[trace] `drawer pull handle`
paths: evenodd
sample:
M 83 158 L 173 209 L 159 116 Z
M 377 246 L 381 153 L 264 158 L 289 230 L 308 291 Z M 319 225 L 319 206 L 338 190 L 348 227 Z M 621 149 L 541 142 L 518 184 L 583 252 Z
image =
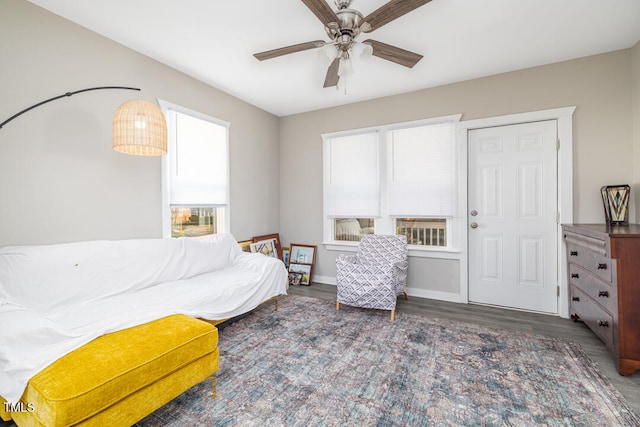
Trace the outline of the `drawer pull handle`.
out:
M 599 297 L 607 297 L 608 299 L 609 295 L 609 292 L 607 291 L 599 291 L 598 294 Z
M 578 256 L 578 252 L 576 251 L 570 251 L 570 256 Z
M 571 278 L 577 278 L 575 279 L 579 278 L 579 274 L 577 273 L 572 273 L 571 276 Z
M 598 322 L 598 326 L 603 327 L 609 327 L 609 323 L 610 322 L 606 321 L 599 320 Z
M 573 298 L 572 296 L 572 301 L 579 302 L 580 300 L 580 298 L 575 296 Z
M 607 268 L 607 264 L 605 263 L 598 263 L 597 269 L 600 270 L 606 270 Z

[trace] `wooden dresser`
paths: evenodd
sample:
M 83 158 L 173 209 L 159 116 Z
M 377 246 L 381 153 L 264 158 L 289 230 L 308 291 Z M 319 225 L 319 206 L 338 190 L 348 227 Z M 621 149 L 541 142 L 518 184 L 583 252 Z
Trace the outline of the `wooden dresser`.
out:
M 563 225 L 563 234 L 567 250 L 569 282 L 569 307 L 571 318 L 575 320 L 582 320 L 602 339 L 613 356 L 619 373 L 623 375 L 630 375 L 640 368 L 640 225 L 632 224 L 625 226 L 608 226 L 604 224 Z

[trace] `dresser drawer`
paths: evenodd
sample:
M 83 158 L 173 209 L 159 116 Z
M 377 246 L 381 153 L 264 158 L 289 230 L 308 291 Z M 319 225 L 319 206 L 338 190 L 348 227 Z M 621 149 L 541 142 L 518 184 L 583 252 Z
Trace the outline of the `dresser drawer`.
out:
M 587 294 L 583 292 L 574 285 L 570 285 L 570 315 L 576 315 L 594 332 L 602 339 L 609 350 L 613 351 L 613 331 L 614 327 L 613 318 L 611 314 L 604 310 L 604 308 L 593 301 Z
M 575 286 L 592 298 L 598 304 L 603 306 L 609 313 L 613 313 L 617 311 L 617 295 L 616 288 L 601 279 L 587 270 L 576 264 L 569 263 L 569 283 Z
M 605 281 L 611 283 L 615 273 L 612 277 L 612 271 L 616 268 L 613 260 L 605 256 L 581 246 L 575 244 L 567 243 L 567 249 L 568 261 L 571 263 L 577 264 L 583 267 L 598 276 Z

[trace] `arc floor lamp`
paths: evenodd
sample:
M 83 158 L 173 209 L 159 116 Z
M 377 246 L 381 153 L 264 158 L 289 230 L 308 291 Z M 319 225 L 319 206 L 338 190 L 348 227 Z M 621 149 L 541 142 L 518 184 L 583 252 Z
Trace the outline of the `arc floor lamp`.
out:
M 167 153 L 167 127 L 164 115 L 157 105 L 142 99 L 134 99 L 125 102 L 116 109 L 112 124 L 112 144 L 115 151 L 133 155 L 150 156 L 159 156 Z M 52 101 L 84 92 L 99 90 L 117 89 L 141 91 L 137 88 L 120 86 L 103 86 L 84 89 L 66 93 L 37 103 L 15 114 L 0 124 L 0 129 L 8 123 L 26 112 Z

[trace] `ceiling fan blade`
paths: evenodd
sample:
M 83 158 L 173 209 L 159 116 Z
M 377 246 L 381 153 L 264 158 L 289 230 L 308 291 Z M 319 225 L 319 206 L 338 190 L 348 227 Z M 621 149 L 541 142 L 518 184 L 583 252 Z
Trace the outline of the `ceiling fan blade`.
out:
M 339 79 L 338 71 L 339 69 L 340 58 L 335 58 L 329 67 L 326 74 L 325 81 L 323 86 L 324 88 L 337 86 Z
M 424 57 L 422 55 L 374 40 L 369 39 L 362 42 L 370 44 L 373 48 L 372 54 L 383 59 L 391 61 L 409 68 L 411 68 Z
M 254 54 L 254 57 L 261 61 L 293 53 L 311 49 L 318 48 L 323 46 L 327 43 L 321 40 L 317 40 L 298 44 L 276 49 Z
M 325 26 L 332 22 L 337 23 L 339 21 L 334 11 L 330 7 L 325 0 L 301 0 L 316 16 Z
M 432 0 L 391 0 L 364 18 L 360 27 L 363 32 L 371 32 L 415 9 L 430 2 Z

